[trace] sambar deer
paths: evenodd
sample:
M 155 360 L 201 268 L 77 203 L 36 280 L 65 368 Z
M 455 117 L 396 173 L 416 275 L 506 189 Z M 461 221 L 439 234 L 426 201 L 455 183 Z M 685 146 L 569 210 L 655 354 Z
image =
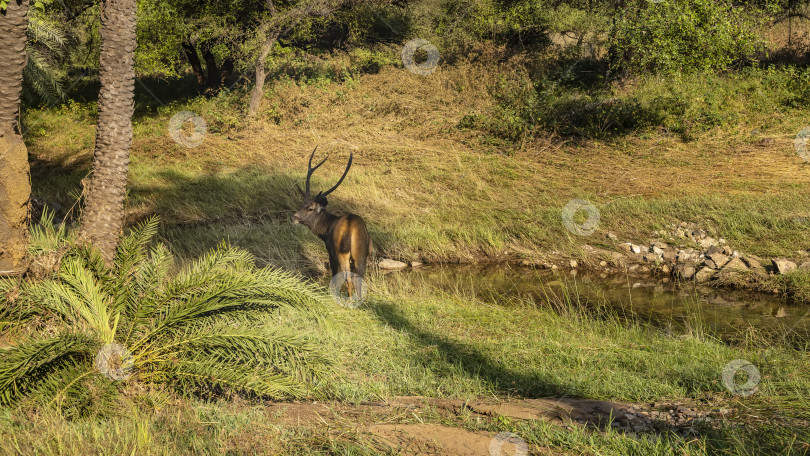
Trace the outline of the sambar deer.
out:
M 328 155 L 316 165 L 312 167 L 312 162 L 317 146 L 313 151 L 309 159 L 307 176 L 304 191 L 296 184 L 298 190 L 304 198 L 304 202 L 291 218 L 293 224 L 301 224 L 307 227 L 325 243 L 329 258 L 330 269 L 333 277 L 340 273 L 345 273 L 348 292 L 351 298 L 354 287 L 362 298 L 362 280 L 356 280 L 351 275 L 352 271 L 362 279 L 365 273 L 368 256 L 373 246 L 364 221 L 360 216 L 353 214 L 348 214 L 340 216 L 332 214 L 325 209 L 328 203 L 327 198 L 342 182 L 346 176 L 352 164 L 353 154 L 350 155 L 346 169 L 336 185 L 324 192 L 320 192 L 313 197 L 310 192 L 310 182 L 313 173 L 328 159 Z

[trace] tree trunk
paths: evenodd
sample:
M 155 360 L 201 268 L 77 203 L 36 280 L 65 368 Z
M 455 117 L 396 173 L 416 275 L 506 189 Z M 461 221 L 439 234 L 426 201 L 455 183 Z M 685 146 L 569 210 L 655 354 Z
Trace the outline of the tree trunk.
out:
M 203 58 L 206 64 L 207 80 L 207 84 L 205 88 L 205 95 L 210 97 L 216 93 L 219 87 L 220 77 L 220 73 L 216 63 L 216 59 L 208 43 L 204 43 L 201 47 Z
M 101 0 L 100 90 L 98 104 L 99 113 L 92 174 L 85 184 L 85 201 L 80 238 L 94 243 L 103 253 L 107 261 L 111 261 L 123 230 L 124 206 L 130 148 L 132 141 L 132 116 L 134 108 L 134 86 L 135 80 L 134 67 L 136 0 Z
M 221 65 L 220 74 L 219 88 L 224 87 L 232 74 L 234 69 L 235 62 L 233 58 L 229 57 L 224 59 Z
M 202 95 L 203 89 L 206 85 L 206 79 L 195 46 L 189 43 L 183 43 L 182 46 L 185 55 L 189 63 L 196 78 L 199 93 Z
M 265 62 L 267 57 L 273 46 L 277 41 L 279 37 L 279 33 L 274 33 L 266 39 L 262 46 L 258 57 L 255 63 L 255 83 L 251 93 L 248 110 L 248 118 L 252 118 L 256 116 L 263 96 L 263 88 L 266 76 L 265 69 Z
M 28 229 L 30 190 L 30 177 L 27 150 L 20 135 L 15 132 L 15 125 L 19 106 L 22 83 L 22 73 L 26 63 L 26 32 L 28 21 L 27 16 L 29 0 L 10 0 L 5 12 L 0 12 L 0 70 L 0 276 L 24 273 L 25 267 L 24 263 L 28 242 Z

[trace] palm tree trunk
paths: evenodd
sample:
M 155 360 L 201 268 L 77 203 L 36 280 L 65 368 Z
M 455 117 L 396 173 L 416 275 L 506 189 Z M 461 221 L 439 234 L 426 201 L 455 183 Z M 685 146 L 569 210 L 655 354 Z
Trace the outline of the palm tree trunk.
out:
M 30 192 L 30 180 L 27 150 L 20 135 L 15 132 L 15 125 L 19 106 L 22 83 L 22 73 L 26 63 L 26 32 L 28 21 L 27 16 L 29 0 L 9 0 L 5 12 L 0 12 L 0 261 L 0 276 L 23 273 L 25 269 L 24 262 L 28 240 L 28 223 Z
M 134 108 L 134 65 L 136 6 L 135 0 L 101 0 L 100 88 L 98 104 L 99 113 L 92 174 L 85 184 L 85 202 L 80 237 L 93 243 L 103 252 L 107 261 L 111 261 L 123 230 L 124 205 L 130 149 L 132 141 L 132 116 Z

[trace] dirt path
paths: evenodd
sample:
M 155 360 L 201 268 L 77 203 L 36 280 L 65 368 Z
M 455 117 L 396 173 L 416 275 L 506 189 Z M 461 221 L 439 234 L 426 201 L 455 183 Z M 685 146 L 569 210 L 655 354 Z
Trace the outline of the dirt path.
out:
M 351 429 L 368 436 L 369 442 L 378 447 L 395 449 L 399 454 L 416 455 L 467 455 L 471 456 L 526 455 L 559 455 L 567 453 L 528 443 L 517 435 L 464 429 L 465 424 L 469 425 L 469 418 L 490 419 L 505 417 L 515 420 L 542 420 L 562 426 L 584 426 L 603 431 L 608 426 L 632 435 L 673 431 L 686 435 L 692 432 L 692 425 L 699 420 L 711 420 L 728 412 L 723 409 L 709 410 L 705 407 L 687 406 L 679 402 L 642 404 L 570 398 L 515 399 L 500 401 L 472 401 L 414 396 L 394 397 L 386 402 L 368 402 L 355 405 L 342 403 L 276 403 L 266 407 L 268 417 L 290 425 L 303 427 L 326 426 L 337 429 Z

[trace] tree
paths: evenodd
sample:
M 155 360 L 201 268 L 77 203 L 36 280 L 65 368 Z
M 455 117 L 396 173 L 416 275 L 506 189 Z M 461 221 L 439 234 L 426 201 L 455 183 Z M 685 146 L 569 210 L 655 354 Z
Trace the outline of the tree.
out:
M 19 274 L 25 270 L 24 264 L 28 235 L 28 220 L 30 193 L 30 170 L 28 162 L 27 150 L 19 133 L 15 132 L 15 127 L 20 100 L 24 67 L 27 59 L 25 49 L 26 43 L 27 17 L 29 0 L 0 1 L 0 75 L 0 275 Z
M 248 109 L 248 117 L 254 117 L 257 113 L 263 93 L 265 78 L 265 62 L 270 52 L 279 39 L 301 24 L 305 19 L 319 17 L 327 17 L 342 8 L 347 8 L 365 3 L 372 3 L 374 0 L 304 0 L 288 8 L 282 12 L 274 5 L 273 0 L 266 0 L 269 17 L 260 25 L 258 36 L 263 41 L 258 50 L 253 66 L 255 77 L 254 87 L 251 92 Z
M 270 12 L 266 7 L 270 0 L 139 0 L 138 40 L 141 45 L 138 50 L 139 72 L 165 76 L 174 76 L 182 73 L 181 63 L 189 65 L 195 77 L 199 93 L 208 96 L 214 95 L 223 87 L 237 65 L 244 62 L 257 35 L 257 29 Z
M 278 15 L 272 0 L 267 0 L 267 8 L 270 15 L 259 28 L 259 36 L 264 39 L 254 63 L 255 81 L 250 97 L 248 111 L 248 117 L 253 117 L 257 114 L 263 93 L 264 84 L 266 75 L 265 70 L 265 62 L 272 48 L 282 35 L 288 32 L 305 18 L 311 15 L 326 15 L 340 3 L 340 1 L 320 0 L 305 1 L 283 13 Z
M 94 243 L 106 257 L 107 261 L 111 261 L 123 229 L 124 204 L 130 151 L 132 140 L 132 118 L 134 107 L 134 85 L 135 81 L 134 66 L 136 11 L 135 0 L 101 0 L 101 22 L 100 67 L 99 76 L 101 84 L 98 102 L 98 122 L 95 144 L 92 175 L 86 180 L 84 190 L 85 204 L 83 212 L 80 238 Z

